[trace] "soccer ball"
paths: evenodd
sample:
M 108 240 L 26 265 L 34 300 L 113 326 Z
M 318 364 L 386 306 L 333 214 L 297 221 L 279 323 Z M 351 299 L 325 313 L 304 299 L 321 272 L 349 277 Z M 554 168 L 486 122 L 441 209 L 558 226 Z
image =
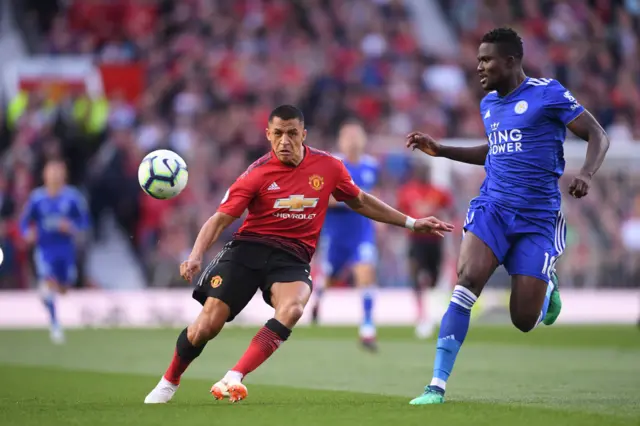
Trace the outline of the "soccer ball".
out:
M 154 198 L 159 199 L 169 199 L 175 197 L 186 187 L 188 179 L 188 172 L 186 163 L 179 155 L 172 151 L 168 150 L 157 150 L 148 154 L 142 161 L 139 167 L 138 172 L 139 183 L 144 192 Z

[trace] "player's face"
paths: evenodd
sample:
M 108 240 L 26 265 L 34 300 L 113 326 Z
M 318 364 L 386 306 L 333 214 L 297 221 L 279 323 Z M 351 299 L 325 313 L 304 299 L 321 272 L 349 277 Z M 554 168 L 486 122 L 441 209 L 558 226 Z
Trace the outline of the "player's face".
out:
M 348 157 L 355 156 L 359 156 L 364 150 L 366 142 L 366 135 L 364 129 L 359 124 L 348 124 L 343 126 L 340 130 L 338 138 L 338 143 L 340 151 Z
M 511 67 L 512 60 L 501 55 L 497 45 L 493 43 L 482 43 L 479 48 L 478 53 L 478 62 L 477 71 L 480 77 L 480 82 L 483 89 L 487 91 L 496 90 L 508 77 Z
M 303 143 L 306 137 L 307 133 L 299 119 L 283 120 L 278 117 L 274 117 L 266 130 L 266 135 L 271 144 L 272 149 L 279 160 L 285 164 L 296 165 L 302 161 L 303 155 Z
M 64 185 L 66 178 L 66 168 L 63 163 L 55 162 L 49 162 L 45 167 L 43 173 L 43 179 L 46 186 L 52 186 L 56 187 Z

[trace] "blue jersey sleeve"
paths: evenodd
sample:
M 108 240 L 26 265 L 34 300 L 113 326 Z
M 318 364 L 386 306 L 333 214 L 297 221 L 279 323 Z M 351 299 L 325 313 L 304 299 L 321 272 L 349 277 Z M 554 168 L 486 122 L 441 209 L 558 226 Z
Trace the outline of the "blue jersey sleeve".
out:
M 561 84 L 555 80 L 552 80 L 545 88 L 543 95 L 544 106 L 546 114 L 550 116 L 551 118 L 559 121 L 565 126 L 576 118 L 584 111 L 584 107 L 575 99 L 569 90 L 568 90 Z
M 90 219 L 86 200 L 82 194 L 78 191 L 75 191 L 73 199 L 71 215 L 71 219 L 76 230 L 83 231 L 89 228 L 90 224 Z
M 21 216 L 19 225 L 20 231 L 23 237 L 26 235 L 31 226 L 38 220 L 34 194 L 32 194 L 29 198 L 25 206 Z

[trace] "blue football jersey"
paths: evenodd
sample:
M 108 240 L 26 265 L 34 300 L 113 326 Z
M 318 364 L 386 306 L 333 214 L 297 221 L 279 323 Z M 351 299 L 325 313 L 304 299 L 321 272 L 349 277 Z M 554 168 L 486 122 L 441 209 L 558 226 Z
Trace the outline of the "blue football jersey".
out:
M 44 187 L 36 188 L 31 194 L 21 218 L 20 225 L 21 232 L 25 236 L 31 226 L 35 226 L 37 230 L 36 250 L 44 257 L 70 255 L 75 255 L 75 241 L 73 233 L 67 233 L 60 230 L 61 221 L 68 221 L 74 231 L 82 231 L 87 229 L 89 225 L 89 218 L 86 200 L 78 190 L 66 185 L 56 196 L 50 196 Z
M 488 93 L 479 105 L 489 145 L 489 151 L 485 164 L 486 177 L 481 187 L 478 201 L 487 200 L 508 207 L 519 209 L 558 211 L 561 205 L 561 195 L 559 187 L 559 179 L 563 174 L 565 165 L 563 145 L 566 135 L 566 125 L 580 115 L 584 110 L 568 90 L 555 80 L 543 78 L 527 78 L 520 86 L 505 97 L 501 97 L 495 92 Z
M 341 241 L 346 244 L 350 244 L 357 240 L 374 239 L 374 227 L 371 220 L 355 212 L 343 203 L 339 203 L 337 206 L 329 208 L 326 217 L 323 229 L 323 234 L 336 242 Z M 369 192 L 374 188 L 377 183 L 379 170 L 378 161 L 373 157 L 365 154 L 361 159 L 359 163 L 354 164 L 347 161 L 340 156 L 335 155 L 343 161 L 355 184 L 364 191 Z

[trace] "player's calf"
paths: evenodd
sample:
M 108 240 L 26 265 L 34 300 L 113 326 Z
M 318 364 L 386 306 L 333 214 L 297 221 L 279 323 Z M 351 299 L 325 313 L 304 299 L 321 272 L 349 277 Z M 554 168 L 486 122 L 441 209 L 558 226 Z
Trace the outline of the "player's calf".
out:
M 229 314 L 229 306 L 217 299 L 208 298 L 205 303 L 200 314 L 193 324 L 186 328 L 179 334 L 171 363 L 160 381 L 145 399 L 145 403 L 165 403 L 170 401 L 177 390 L 180 383 L 181 377 L 188 367 L 202 352 L 207 342 L 215 337 L 221 331 Z
M 290 336 L 292 329 L 302 316 L 305 306 L 309 299 L 311 292 L 309 284 L 300 281 L 283 283 L 275 283 L 270 287 L 272 305 L 275 309 L 275 317 L 269 320 L 265 324 L 254 337 L 246 351 L 235 366 L 217 383 L 212 387 L 211 392 L 217 400 L 223 398 L 226 391 L 231 402 L 237 402 L 247 397 L 247 390 L 242 381 L 246 375 L 253 371 L 268 359 Z
M 363 316 L 359 331 L 360 340 L 364 348 L 371 351 L 377 351 L 376 337 L 377 332 L 373 318 L 376 274 L 373 263 L 367 262 L 360 262 L 353 265 L 353 273 L 356 285 L 361 292 Z M 361 246 L 360 253 L 364 251 Z

